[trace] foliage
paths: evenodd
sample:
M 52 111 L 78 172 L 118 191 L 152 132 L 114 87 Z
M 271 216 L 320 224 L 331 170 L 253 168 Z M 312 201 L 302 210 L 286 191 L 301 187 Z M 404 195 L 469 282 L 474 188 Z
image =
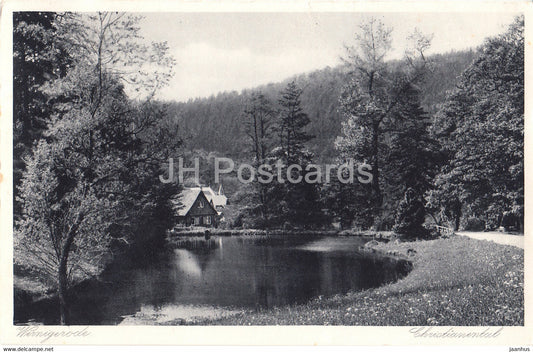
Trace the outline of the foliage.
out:
M 434 178 L 434 187 L 427 192 L 425 196 L 426 204 L 426 208 L 430 214 L 434 217 L 435 221 L 438 225 L 442 225 L 443 221 L 447 225 L 451 225 L 455 231 L 458 231 L 460 226 L 462 214 L 462 204 L 459 198 L 459 187 L 448 181 L 449 177 L 439 174 Z M 448 166 L 443 166 L 441 170 L 446 170 Z
M 14 186 L 19 185 L 25 165 L 23 159 L 30 155 L 33 144 L 40 139 L 50 118 L 50 106 L 47 102 L 48 98 L 40 88 L 46 82 L 55 78 L 64 76 L 71 60 L 62 42 L 57 39 L 57 27 L 55 22 L 58 14 L 46 12 L 15 12 L 13 16 L 13 147 Z M 15 200 L 14 213 L 16 218 L 21 214 L 20 204 Z
M 198 98 L 183 102 L 171 102 L 171 114 L 175 115 L 180 124 L 182 136 L 191 149 L 202 149 L 209 152 L 214 151 L 235 158 L 245 158 L 248 151 L 246 129 L 242 128 L 242 111 L 246 109 L 253 94 L 260 93 L 273 103 L 273 108 L 277 109 L 277 96 L 292 80 L 303 89 L 301 96 L 302 107 L 310 119 L 306 130 L 315 137 L 307 147 L 315 154 L 315 161 L 322 163 L 335 161 L 338 156 L 333 144 L 340 133 L 344 119 L 338 108 L 338 99 L 344 86 L 349 79 L 347 75 L 348 69 L 345 64 L 335 67 L 329 67 L 308 73 L 296 75 L 281 82 L 264 85 L 238 92 L 222 92 L 206 98 Z M 470 63 L 475 55 L 474 51 L 460 51 L 426 56 L 427 60 L 432 62 L 432 71 L 427 73 L 429 78 L 419 83 L 422 106 L 432 117 L 438 106 L 445 101 L 446 91 L 454 88 L 457 78 Z M 397 66 L 402 66 L 404 61 L 398 61 Z M 390 65 L 396 64 L 393 60 Z
M 441 147 L 437 140 L 430 133 L 429 128 L 431 124 L 427 115 L 421 107 L 419 102 L 420 96 L 418 89 L 413 88 L 405 91 L 405 95 L 410 97 L 405 103 L 400 106 L 396 114 L 394 123 L 389 127 L 390 131 L 386 137 L 387 141 L 383 147 L 385 155 L 381 173 L 383 181 L 384 199 L 381 216 L 377 218 L 383 222 L 382 227 L 387 224 L 385 221 L 393 222 L 397 212 L 397 207 L 403 196 L 406 189 L 411 188 L 421 195 L 431 189 L 434 177 L 438 172 L 441 165 L 445 162 Z
M 242 185 L 231 199 L 241 208 L 239 214 L 233 214 L 233 226 L 258 228 L 275 227 L 301 227 L 320 226 L 324 220 L 320 204 L 319 190 L 317 184 L 307 181 L 306 176 L 310 171 L 305 169 L 312 164 L 313 154 L 308 150 L 306 142 L 313 138 L 307 131 L 309 118 L 302 108 L 300 99 L 302 91 L 293 81 L 280 93 L 277 112 L 272 108 L 270 102 L 262 95 L 253 95 L 248 106 L 244 111 L 245 121 L 245 129 L 249 137 L 247 144 L 252 152 L 243 158 L 256 168 L 256 174 L 250 185 Z M 277 176 L 269 182 L 264 182 L 266 177 L 260 176 L 257 168 L 261 165 L 270 169 L 269 173 L 282 176 L 279 180 Z M 301 178 L 301 182 L 291 182 L 286 178 L 289 165 L 297 165 L 301 169 L 294 168 L 289 171 L 292 181 Z
M 250 139 L 251 148 L 252 154 L 254 159 L 252 163 L 256 169 L 265 162 L 273 147 L 274 122 L 274 116 L 275 112 L 270 101 L 262 93 L 252 93 L 248 106 L 244 111 L 246 132 Z M 247 224 L 253 228 L 266 226 L 266 215 L 268 203 L 267 194 L 267 186 L 261 183 L 255 178 L 253 183 L 254 191 L 249 193 L 250 198 L 247 203 L 247 208 L 243 211 L 256 221 L 260 222 Z
M 449 94 L 447 102 L 439 112 L 441 123 L 437 131 L 450 156 L 449 160 L 435 180 L 435 191 L 429 194 L 430 201 L 445 208 L 456 207 L 458 201 L 467 215 L 484 219 L 490 228 L 499 227 L 505 212 L 513 213 L 523 222 L 523 190 L 524 104 L 524 18 L 520 15 L 504 34 L 488 39 L 481 49 L 480 55 L 462 75 L 457 88 Z
M 255 158 L 256 164 L 261 164 L 266 158 L 272 148 L 273 128 L 274 130 L 273 121 L 275 112 L 270 101 L 260 92 L 254 93 L 250 97 L 248 105 L 244 111 L 244 122 L 246 134 L 250 138 L 252 147 L 251 150 Z
M 65 256 L 64 247 L 69 246 L 70 261 L 68 263 L 68 280 L 77 281 L 89 275 L 95 275 L 100 268 L 102 257 L 106 252 L 110 240 L 110 236 L 104 236 L 110 224 L 105 214 L 110 209 L 117 211 L 119 207 L 118 200 L 98 197 L 94 189 L 90 187 L 89 181 L 84 181 L 74 184 L 71 180 L 83 172 L 78 168 L 74 168 L 70 165 L 80 162 L 74 158 L 62 158 L 66 146 L 64 142 L 53 144 L 42 141 L 35 147 L 34 155 L 29 160 L 20 186 L 20 195 L 24 210 L 22 219 L 18 222 L 14 238 L 15 258 L 16 263 L 40 271 L 41 279 L 53 282 L 56 277 L 61 260 Z M 78 173 L 68 176 L 64 174 L 65 169 Z
M 294 82 L 290 82 L 282 92 L 279 100 L 280 110 L 276 130 L 278 134 L 277 147 L 272 150 L 267 161 L 274 168 L 279 168 L 282 175 L 288 175 L 290 165 L 298 165 L 300 169 L 291 168 L 290 175 L 293 180 L 300 178 L 301 182 L 291 182 L 287 179 L 283 182 L 277 180 L 267 185 L 266 194 L 268 203 L 267 207 L 269 215 L 268 222 L 277 225 L 304 227 L 313 226 L 319 226 L 324 220 L 319 201 L 319 190 L 317 184 L 308 181 L 306 177 L 310 172 L 308 166 L 312 165 L 313 154 L 307 148 L 305 143 L 314 137 L 307 133 L 306 128 L 310 121 L 308 115 L 302 110 L 300 97 L 303 92 Z
M 291 164 L 300 162 L 306 158 L 305 151 L 305 143 L 315 137 L 310 135 L 305 131 L 305 127 L 309 124 L 310 120 L 307 114 L 302 110 L 300 97 L 303 91 L 294 82 L 290 82 L 287 86 L 281 93 L 281 97 L 278 102 L 281 108 L 279 113 L 280 119 L 277 128 L 279 135 L 279 146 L 281 146 L 284 153 L 284 160 L 287 164 Z
M 485 228 L 485 222 L 482 220 L 474 217 L 470 217 L 465 220 L 465 221 L 463 225 L 463 229 L 466 231 L 483 231 Z
M 428 71 L 424 52 L 429 47 L 430 39 L 416 31 L 411 37 L 414 44 L 406 54 L 404 62 L 389 63 L 384 60 L 391 49 L 391 29 L 387 28 L 380 20 L 372 19 L 360 26 L 360 32 L 355 35 L 356 46 L 347 48 L 347 56 L 345 60 L 351 70 L 349 83 L 344 86 L 339 103 L 341 112 L 346 119 L 342 126 L 342 132 L 336 141 L 336 147 L 343 158 L 352 158 L 360 162 L 370 162 L 372 175 L 370 201 L 375 227 L 384 227 L 390 219 L 391 210 L 386 211 L 386 206 L 395 208 L 400 194 L 409 186 L 418 188 L 421 193 L 428 187 L 432 174 L 434 151 L 434 143 L 429 137 L 424 113 L 420 105 L 419 91 L 416 85 L 423 80 Z
M 15 228 L 15 257 L 21 265 L 34 266 L 40 262 L 42 280 L 55 280 L 59 294 L 61 323 L 66 324 L 68 317 L 66 291 L 71 283 L 96 274 L 109 256 L 111 240 L 130 240 L 129 232 L 145 226 L 148 218 L 164 217 L 163 227 L 171 221 L 170 198 L 176 190 L 156 182 L 163 161 L 180 142 L 175 138 L 176 130 L 174 122 L 164 116 L 162 107 L 152 103 L 135 104 L 130 101 L 121 82 L 129 77 L 115 67 L 123 64 L 127 67 L 144 61 L 153 64 L 169 62 L 164 46 L 155 45 L 155 53 L 139 45 L 136 24 L 138 19 L 121 14 L 99 13 L 87 15 L 64 14 L 57 23 L 57 33 L 66 44 L 72 63 L 65 75 L 43 84 L 41 88 L 50 99 L 53 108 L 43 139 L 35 145 L 32 156 L 27 159 L 27 164 L 18 193 L 18 199 L 22 206 L 22 215 Z M 158 88 L 168 76 L 155 74 L 147 81 L 141 82 L 144 87 Z
M 409 188 L 405 193 L 404 199 L 399 203 L 394 231 L 406 238 L 412 239 L 413 238 L 422 238 L 426 236 L 427 232 L 422 225 L 423 225 L 425 218 L 425 213 L 424 206 L 418 194 L 413 188 Z
M 361 229 L 367 229 L 372 225 L 374 218 L 371 210 L 370 195 L 371 191 L 369 185 L 356 182 L 352 184 L 341 182 L 334 176 L 329 184 L 324 184 L 321 190 L 322 202 L 329 218 L 333 221 L 338 221 L 342 229 L 354 228 Z

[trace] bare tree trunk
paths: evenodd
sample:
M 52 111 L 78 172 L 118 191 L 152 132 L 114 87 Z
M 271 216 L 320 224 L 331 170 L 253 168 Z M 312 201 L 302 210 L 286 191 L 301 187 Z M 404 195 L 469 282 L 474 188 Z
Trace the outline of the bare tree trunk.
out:
M 62 260 L 59 267 L 58 274 L 58 296 L 59 300 L 60 320 L 60 325 L 68 325 L 68 305 L 66 296 L 67 294 L 67 271 L 66 260 L 63 264 L 63 260 Z
M 462 208 L 461 202 L 458 200 L 456 200 L 455 205 L 455 224 L 454 231 L 459 231 L 460 224 L 460 220 L 462 215 L 461 207 Z
M 427 212 L 432 218 L 436 225 L 441 226 L 441 223 L 440 222 L 433 213 L 434 212 L 428 211 Z
M 459 231 L 460 223 L 461 214 L 460 213 L 456 213 L 455 220 L 454 232 L 455 231 Z
M 58 270 L 58 292 L 60 315 L 60 325 L 68 325 L 69 321 L 69 309 L 67 299 L 68 280 L 67 273 L 67 265 L 72 243 L 73 243 L 76 232 L 76 230 L 72 230 L 68 235 L 62 248 Z
M 372 147 L 372 151 L 373 155 L 372 162 L 372 185 L 373 203 L 374 210 L 373 212 L 375 217 L 381 215 L 382 197 L 379 182 L 380 175 L 379 170 L 379 126 L 378 122 L 373 124 Z M 374 217 L 374 222 L 376 220 Z

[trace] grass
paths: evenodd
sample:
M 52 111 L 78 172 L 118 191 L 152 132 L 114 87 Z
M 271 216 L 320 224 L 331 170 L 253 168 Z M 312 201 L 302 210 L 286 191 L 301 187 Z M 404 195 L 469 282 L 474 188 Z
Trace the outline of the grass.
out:
M 255 312 L 243 312 L 223 319 L 198 321 L 199 324 L 242 325 L 379 325 L 405 326 L 436 325 L 459 325 L 508 326 L 524 324 L 524 254 L 523 249 L 456 236 L 451 238 L 415 242 L 379 244 L 376 248 L 382 251 L 395 251 L 406 255 L 408 248 L 417 251 L 413 259 L 414 268 L 410 274 L 400 281 L 375 289 L 324 298 L 320 297 L 302 305 L 282 307 Z

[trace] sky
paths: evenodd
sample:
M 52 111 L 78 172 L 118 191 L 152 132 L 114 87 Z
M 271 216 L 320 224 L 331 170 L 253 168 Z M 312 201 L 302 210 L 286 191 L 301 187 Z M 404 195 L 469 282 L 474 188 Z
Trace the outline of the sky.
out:
M 339 12 L 309 13 L 146 13 L 141 24 L 141 34 L 149 41 L 166 41 L 176 61 L 175 74 L 169 85 L 160 91 L 156 97 L 167 100 L 184 101 L 198 97 L 205 97 L 224 91 L 239 91 L 272 82 L 279 82 L 293 75 L 340 64 L 340 59 L 345 52 L 344 45 L 354 45 L 354 35 L 362 21 L 372 16 L 381 19 L 387 27 L 392 27 L 392 49 L 389 59 L 402 58 L 407 43 L 406 39 L 417 27 L 423 34 L 433 34 L 432 45 L 428 53 L 440 53 L 476 47 L 483 43 L 485 38 L 504 32 L 516 14 L 506 13 L 389 13 L 370 14 Z

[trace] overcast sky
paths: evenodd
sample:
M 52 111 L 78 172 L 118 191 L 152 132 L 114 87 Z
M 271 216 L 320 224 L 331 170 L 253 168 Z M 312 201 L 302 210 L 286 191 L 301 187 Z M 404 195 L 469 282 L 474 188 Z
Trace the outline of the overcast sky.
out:
M 170 85 L 159 93 L 159 98 L 182 101 L 191 98 L 208 96 L 223 91 L 240 90 L 272 82 L 277 82 L 296 74 L 339 64 L 339 58 L 344 54 L 344 44 L 351 45 L 359 24 L 366 18 L 372 16 L 382 19 L 386 25 L 393 28 L 393 51 L 390 58 L 401 58 L 406 45 L 406 38 L 416 27 L 424 33 L 434 34 L 430 54 L 475 47 L 481 44 L 485 38 L 503 32 L 516 14 L 504 13 L 440 13 L 436 14 L 392 13 L 383 14 L 333 13 L 147 13 L 142 23 L 142 33 L 148 41 L 167 41 L 177 62 L 174 77 Z

